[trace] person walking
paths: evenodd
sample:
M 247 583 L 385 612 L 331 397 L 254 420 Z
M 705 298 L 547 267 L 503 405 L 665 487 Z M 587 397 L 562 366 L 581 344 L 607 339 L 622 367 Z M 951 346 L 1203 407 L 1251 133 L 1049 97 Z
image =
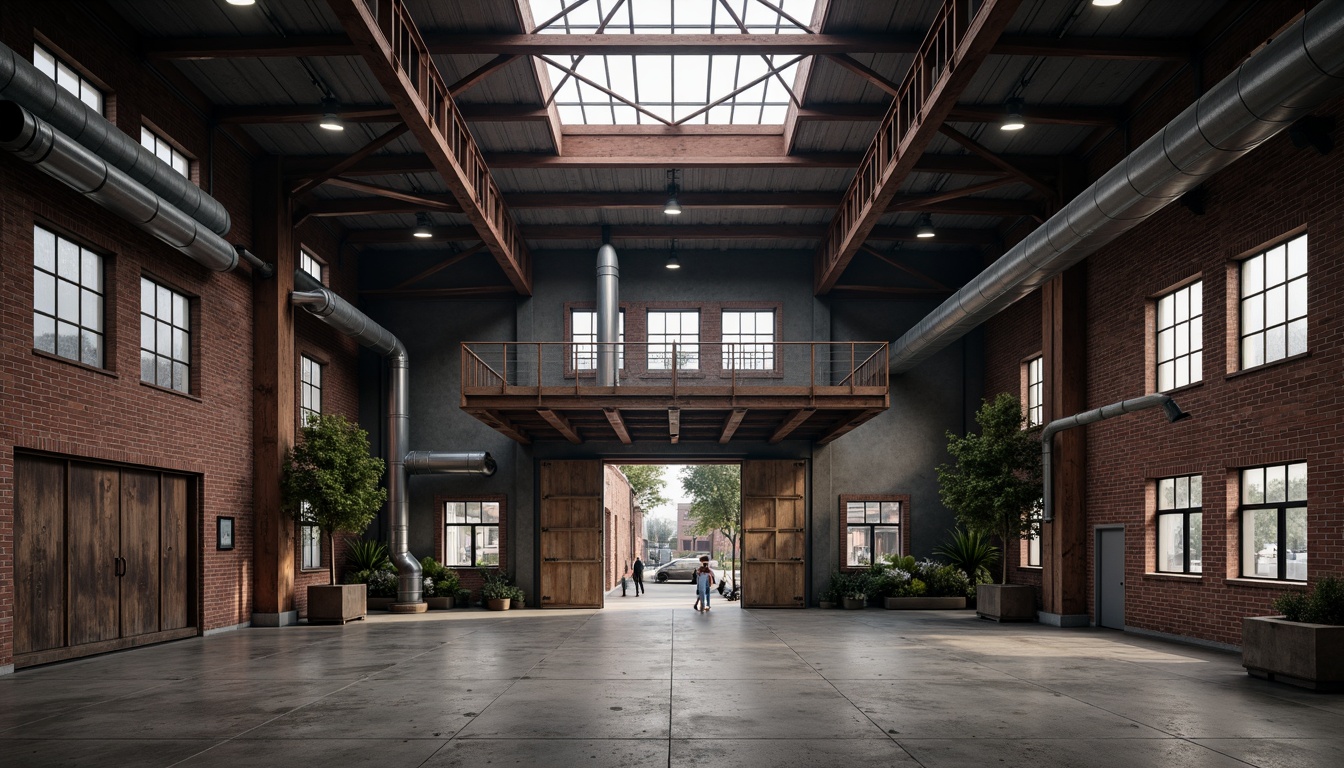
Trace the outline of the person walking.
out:
M 695 578 L 697 589 L 697 599 L 694 607 L 701 612 L 710 610 L 710 594 L 711 588 L 715 583 L 714 575 L 709 566 L 709 556 L 703 556 L 699 559 L 701 564 L 695 573 Z
M 629 564 L 625 564 L 623 572 L 620 581 L 622 592 L 622 597 L 627 597 L 627 589 L 628 579 L 630 575 L 630 568 Z
M 635 596 L 639 596 L 645 592 L 643 580 L 644 563 L 636 553 L 631 569 L 635 591 Z

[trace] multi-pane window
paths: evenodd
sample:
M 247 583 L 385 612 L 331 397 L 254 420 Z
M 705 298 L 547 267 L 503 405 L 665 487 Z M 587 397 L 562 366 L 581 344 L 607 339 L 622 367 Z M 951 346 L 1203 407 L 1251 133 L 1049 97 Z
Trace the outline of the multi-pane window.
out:
M 100 255 L 39 227 L 34 227 L 34 348 L 97 367 L 103 366 L 104 320 L 103 262 Z
M 308 502 L 301 502 L 300 509 L 300 530 L 301 568 L 305 570 L 321 568 L 321 530 L 312 520 Z
M 301 249 L 299 253 L 299 269 L 320 282 L 322 282 L 323 278 L 322 266 L 320 262 L 308 252 Z
M 751 370 L 773 370 L 775 365 L 774 339 L 775 335 L 775 315 L 773 311 L 753 311 L 723 310 L 722 315 L 722 365 L 724 369 Z
M 34 44 L 33 62 L 34 66 L 87 105 L 101 114 L 104 112 L 104 94 L 53 53 L 41 46 Z
M 499 529 L 500 503 L 496 501 L 447 501 L 445 505 L 445 541 L 444 564 L 450 566 L 499 566 Z
M 1242 575 L 1246 577 L 1300 581 L 1307 579 L 1307 464 L 1302 462 L 1241 470 L 1241 519 Z
M 1191 475 L 1159 479 L 1157 483 L 1157 572 L 1202 573 L 1202 475 Z
M 301 355 L 300 366 L 301 401 L 300 408 L 301 424 L 307 425 L 310 417 L 320 415 L 322 411 L 322 364 L 305 355 Z
M 1043 357 L 1036 357 L 1026 364 L 1026 377 L 1027 427 L 1033 427 L 1043 425 Z
M 188 158 L 174 147 L 165 139 L 146 127 L 142 126 L 141 135 L 141 144 L 157 157 L 183 176 L 190 179 L 190 162 Z
M 900 530 L 902 501 L 846 501 L 846 565 L 850 567 L 864 567 L 880 560 L 886 555 L 901 555 L 901 534 Z
M 648 369 L 653 370 L 672 370 L 675 353 L 676 369 L 681 370 L 694 370 L 699 368 L 699 311 L 669 311 L 649 310 L 648 315 Z
M 1038 505 L 1030 514 L 1033 521 L 1033 530 L 1025 538 L 1025 565 L 1029 567 L 1041 567 L 1041 523 L 1043 515 L 1043 505 Z
M 573 310 L 571 314 L 572 369 L 576 371 L 591 371 L 597 368 L 597 313 L 592 310 Z M 621 310 L 618 317 L 618 369 L 624 369 L 625 313 Z
M 1242 370 L 1307 352 L 1307 237 L 1305 233 L 1242 262 L 1240 269 L 1240 358 Z
M 142 277 L 141 284 L 141 381 L 187 393 L 190 389 L 190 320 L 189 301 L 186 296 Z
M 1202 281 L 1198 281 L 1161 297 L 1157 302 L 1157 387 L 1159 391 L 1165 391 L 1202 380 Z

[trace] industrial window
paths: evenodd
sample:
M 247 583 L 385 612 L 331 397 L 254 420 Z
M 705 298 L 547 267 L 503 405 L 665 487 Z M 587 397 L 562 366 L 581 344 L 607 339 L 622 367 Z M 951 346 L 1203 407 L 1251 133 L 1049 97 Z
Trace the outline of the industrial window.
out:
M 1307 466 L 1305 462 L 1261 467 L 1241 470 L 1241 543 L 1242 577 L 1299 581 L 1307 580 Z
M 699 370 L 699 327 L 700 313 L 696 311 L 669 311 L 649 310 L 648 315 L 648 370 L 672 370 L 674 358 L 677 370 Z
M 35 67 L 100 114 L 104 114 L 104 94 L 78 73 L 67 63 L 42 46 L 34 44 L 33 63 Z
M 500 503 L 489 501 L 446 501 L 445 506 L 445 541 L 444 564 L 450 566 L 499 566 L 500 528 Z
M 322 410 L 322 387 L 323 367 L 321 363 L 305 355 L 301 355 L 300 366 L 301 395 L 300 414 L 302 425 L 308 425 L 310 417 L 320 416 Z
M 321 567 L 321 530 L 312 520 L 309 504 L 305 501 L 300 503 L 300 532 L 301 566 L 302 570 L 313 570 Z
M 103 367 L 104 319 L 103 259 L 100 255 L 40 227 L 34 227 L 34 345 L 36 349 L 96 367 Z
M 1202 573 L 1202 475 L 1167 477 L 1157 481 L 1157 572 Z
M 141 381 L 186 393 L 190 391 L 190 322 L 189 299 L 184 295 L 142 277 L 141 282 Z
M 1043 515 L 1043 502 L 1035 507 L 1029 514 L 1033 523 L 1032 531 L 1022 538 L 1021 564 L 1028 567 L 1041 567 L 1041 523 Z
M 845 502 L 845 565 L 852 568 L 865 567 L 890 555 L 902 555 L 901 523 L 904 503 L 899 500 L 850 500 Z
M 725 370 L 773 370 L 775 366 L 775 313 L 771 311 L 757 311 L 723 310 L 722 315 L 722 365 Z
M 321 263 L 313 256 L 305 250 L 300 249 L 299 256 L 299 269 L 319 282 L 323 282 L 323 268 Z
M 1240 268 L 1240 368 L 1246 369 L 1307 352 L 1307 236 L 1304 234 L 1273 247 L 1242 262 Z
M 1042 425 L 1044 421 L 1043 398 L 1043 357 L 1039 356 L 1032 359 L 1026 363 L 1026 384 L 1027 424 L 1028 428 Z
M 594 371 L 597 366 L 597 321 L 596 312 L 592 310 L 573 310 L 571 314 L 571 339 L 572 345 L 571 366 L 574 371 Z M 624 369 L 625 312 L 621 309 L 618 319 L 618 369 Z
M 186 178 L 190 179 L 190 161 L 188 157 L 174 147 L 165 139 L 147 127 L 142 126 L 141 133 L 141 144 L 162 161 Z
M 1197 281 L 1157 299 L 1157 373 L 1158 391 L 1166 391 L 1202 380 L 1202 281 Z

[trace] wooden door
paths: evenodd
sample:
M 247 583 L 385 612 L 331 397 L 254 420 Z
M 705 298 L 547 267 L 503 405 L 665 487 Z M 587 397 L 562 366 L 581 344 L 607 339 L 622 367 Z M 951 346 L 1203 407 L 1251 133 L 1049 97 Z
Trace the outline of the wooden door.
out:
M 21 654 L 65 646 L 66 607 L 65 564 L 66 542 L 64 515 L 65 462 L 17 455 L 14 460 L 15 484 L 14 553 L 15 609 L 14 653 Z
M 68 513 L 69 645 L 73 646 L 119 638 L 120 632 L 120 609 L 118 585 L 120 474 L 114 467 L 73 462 L 69 464 Z
M 188 517 L 188 478 L 176 475 L 163 475 L 161 482 L 161 512 L 160 525 L 161 629 L 166 630 L 190 626 L 190 553 Z
M 601 608 L 603 603 L 603 469 L 601 461 L 542 461 L 540 477 L 541 585 L 541 606 L 546 607 L 580 607 Z
M 121 636 L 132 636 L 159 631 L 160 494 L 159 489 L 159 473 L 128 470 L 122 471 L 121 546 L 122 567 L 121 588 Z
M 805 462 L 788 460 L 777 461 L 743 461 L 742 482 L 743 605 L 748 608 L 771 607 L 805 607 L 806 535 Z

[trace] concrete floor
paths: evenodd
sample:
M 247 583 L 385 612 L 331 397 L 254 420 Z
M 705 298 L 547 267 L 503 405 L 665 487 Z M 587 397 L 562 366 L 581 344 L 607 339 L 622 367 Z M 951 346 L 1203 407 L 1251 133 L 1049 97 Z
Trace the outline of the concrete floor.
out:
M 554 766 L 1078 766 L 1270 766 L 1277 768 L 1344 767 L 1344 696 L 1315 694 L 1245 676 L 1237 655 L 1099 630 L 992 624 L 965 612 L 825 611 L 746 611 L 716 598 L 709 614 L 691 611 L 692 587 L 650 584 L 646 597 L 621 599 L 617 589 L 604 611 L 450 611 L 409 618 L 381 615 L 344 627 L 250 629 L 44 667 L 0 678 L 0 767 L 284 765 L 288 768 L 523 765 Z

